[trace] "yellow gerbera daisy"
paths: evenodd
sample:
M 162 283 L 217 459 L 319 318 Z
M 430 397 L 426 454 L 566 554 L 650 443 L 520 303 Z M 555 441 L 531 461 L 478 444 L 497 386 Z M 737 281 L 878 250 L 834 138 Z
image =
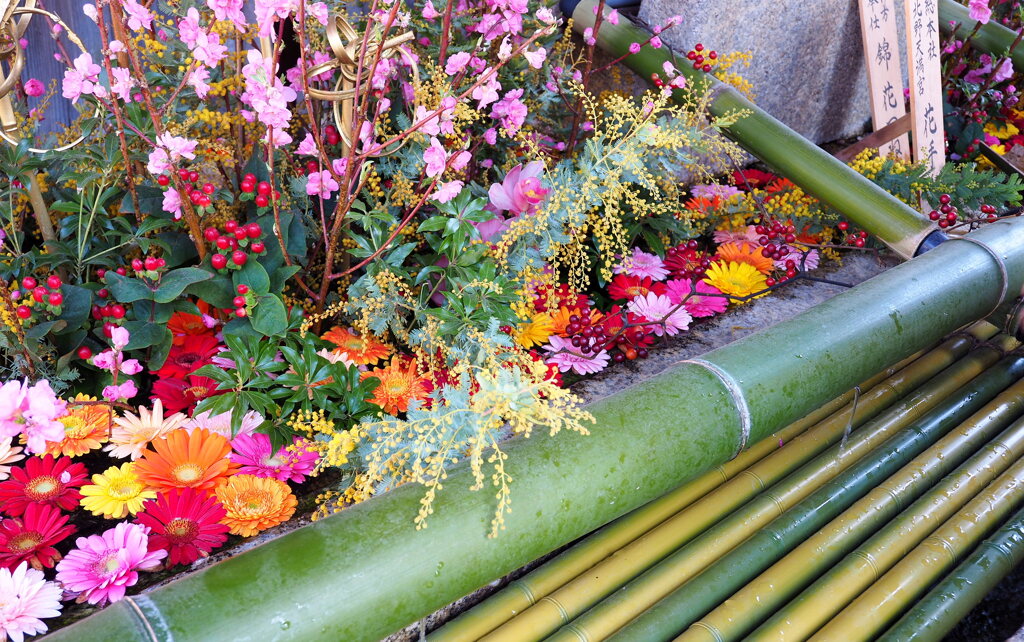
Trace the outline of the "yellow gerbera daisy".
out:
M 766 288 L 766 277 L 750 264 L 734 262 L 723 261 L 712 263 L 705 276 L 704 282 L 715 287 L 723 293 L 735 297 L 747 297 Z
M 162 402 L 156 398 L 152 410 L 142 407 L 138 408 L 138 416 L 127 412 L 124 416 L 115 419 L 109 443 L 104 448 L 112 457 L 137 459 L 141 457 L 147 445 L 156 439 L 164 436 L 170 432 L 183 426 L 187 419 L 184 414 L 178 413 L 165 417 Z
M 546 313 L 538 313 L 533 316 L 529 322 L 519 324 L 516 340 L 523 348 L 530 348 L 535 345 L 540 345 L 546 342 L 549 337 L 554 331 L 554 326 L 551 317 Z
M 115 519 L 125 518 L 129 513 L 133 515 L 141 511 L 146 500 L 157 498 L 156 492 L 149 490 L 134 472 L 134 463 L 129 462 L 108 468 L 104 473 L 92 475 L 92 484 L 83 487 L 79 490 L 83 496 L 81 506 L 95 515 Z
M 45 453 L 58 457 L 65 455 L 71 457 L 82 455 L 100 447 L 108 438 L 111 427 L 112 411 L 107 404 L 75 404 L 74 401 L 97 401 L 95 397 L 82 394 L 77 394 L 68 406 L 66 414 L 58 419 L 65 426 L 65 436 L 60 442 L 48 442 Z

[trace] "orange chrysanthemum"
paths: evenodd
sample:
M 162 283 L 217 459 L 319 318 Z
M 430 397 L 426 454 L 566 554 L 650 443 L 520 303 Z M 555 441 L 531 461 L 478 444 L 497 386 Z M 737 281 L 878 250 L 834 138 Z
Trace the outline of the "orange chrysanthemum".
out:
M 726 262 L 741 263 L 745 263 L 750 265 L 763 274 L 767 274 L 774 269 L 774 262 L 771 258 L 763 256 L 761 252 L 761 248 L 749 243 L 730 243 L 719 245 L 717 254 L 718 258 Z
M 421 400 L 425 399 L 430 389 L 428 383 L 430 378 L 420 375 L 417 371 L 417 363 L 413 360 L 404 360 L 396 355 L 386 367 L 374 369 L 362 375 L 364 379 L 370 377 L 377 377 L 381 382 L 374 391 L 374 395 L 368 401 L 379 406 L 386 412 L 393 415 L 408 410 L 409 404 L 413 399 Z
M 135 472 L 146 485 L 159 491 L 188 487 L 211 491 L 224 484 L 228 476 L 238 468 L 238 464 L 232 463 L 229 459 L 231 448 L 230 442 L 220 434 L 203 429 L 195 429 L 190 433 L 184 429 L 176 429 L 159 439 L 155 440 L 136 462 Z
M 345 356 L 350 360 L 359 365 L 366 365 L 375 363 L 391 354 L 393 348 L 369 336 L 360 336 L 342 327 L 336 326 L 324 334 L 321 338 L 337 346 L 334 352 Z
M 225 484 L 216 490 L 216 497 L 227 512 L 221 523 L 229 527 L 231 534 L 249 537 L 288 520 L 296 511 L 297 501 L 286 483 L 273 478 L 263 478 L 245 474 L 231 476 Z
M 65 427 L 65 437 L 60 442 L 46 442 L 46 453 L 58 458 L 62 455 L 73 457 L 82 455 L 98 448 L 107 441 L 111 432 L 113 415 L 109 406 L 105 404 L 79 404 L 69 403 L 66 414 L 58 419 Z M 82 394 L 77 394 L 72 401 L 96 401 L 95 397 Z

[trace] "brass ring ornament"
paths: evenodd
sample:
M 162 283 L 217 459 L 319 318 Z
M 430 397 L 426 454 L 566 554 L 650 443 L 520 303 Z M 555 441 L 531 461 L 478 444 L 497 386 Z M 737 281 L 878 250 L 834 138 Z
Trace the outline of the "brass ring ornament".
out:
M 24 51 L 19 42 L 19 38 L 24 32 L 32 16 L 37 14 L 45 16 L 62 27 L 68 38 L 74 44 L 84 53 L 88 53 L 86 46 L 61 18 L 51 12 L 35 7 L 35 0 L 26 0 L 26 6 L 12 9 L 9 6 L 3 15 L 4 22 L 0 25 L 0 29 L 6 29 L 12 40 L 11 49 L 5 52 L 9 55 L 13 52 L 14 58 L 6 76 L 0 75 L 0 101 L 10 102 L 9 95 L 16 85 L 24 68 L 25 60 Z M 0 113 L 0 120 L 4 121 L 0 127 L 0 139 L 16 147 L 20 142 L 12 134 L 16 132 L 17 124 Z M 28 151 L 39 154 L 66 151 L 82 143 L 86 137 L 84 133 L 75 140 L 64 145 L 50 149 L 28 147 Z M 93 117 L 98 118 L 102 112 L 102 107 L 98 102 Z M 12 17 L 23 14 L 23 19 L 15 23 Z

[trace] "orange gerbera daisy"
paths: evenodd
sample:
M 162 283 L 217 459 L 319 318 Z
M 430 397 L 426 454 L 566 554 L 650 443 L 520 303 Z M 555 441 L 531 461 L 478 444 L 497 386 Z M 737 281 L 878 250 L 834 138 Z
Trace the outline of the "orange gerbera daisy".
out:
M 60 442 L 46 442 L 46 453 L 58 458 L 62 455 L 73 457 L 82 455 L 98 448 L 108 440 L 112 425 L 113 416 L 109 406 L 105 404 L 74 404 L 73 401 L 96 401 L 95 397 L 82 394 L 77 394 L 69 405 L 66 414 L 58 419 L 65 426 L 65 436 Z
M 386 367 L 376 368 L 362 375 L 363 379 L 370 377 L 377 377 L 381 382 L 374 391 L 374 396 L 367 401 L 379 406 L 386 412 L 393 415 L 408 410 L 409 404 L 413 399 L 424 400 L 430 390 L 428 377 L 420 375 L 417 370 L 417 362 L 413 360 L 404 360 L 396 355 Z
M 375 363 L 391 354 L 393 348 L 369 336 L 360 336 L 342 327 L 335 326 L 320 338 L 337 346 L 334 352 L 342 355 L 359 365 L 366 365 Z
M 231 445 L 227 438 L 217 433 L 202 429 L 193 429 L 190 434 L 186 429 L 177 429 L 168 433 L 165 437 L 155 440 L 136 462 L 135 471 L 141 481 L 150 487 L 159 491 L 190 487 L 209 491 L 223 485 L 227 477 L 239 467 L 229 460 Z
M 761 248 L 749 243 L 730 243 L 721 244 L 718 248 L 717 256 L 723 261 L 737 263 L 745 263 L 750 265 L 763 274 L 767 274 L 774 269 L 774 262 L 771 258 L 763 256 L 761 252 Z
M 565 335 L 567 326 L 572 322 L 571 317 L 575 315 L 580 319 L 579 323 L 583 327 L 590 325 L 596 325 L 603 319 L 604 315 L 596 310 L 591 309 L 586 311 L 582 311 L 578 308 L 566 308 L 562 307 L 551 314 L 553 333 L 559 335 Z
M 294 514 L 297 504 L 297 500 L 286 483 L 274 478 L 263 478 L 252 475 L 242 474 L 230 477 L 224 485 L 218 488 L 215 492 L 217 499 L 226 511 L 225 517 L 221 519 L 221 523 L 229 527 L 232 534 L 248 537 L 286 521 Z
M 175 311 L 166 325 L 172 334 L 172 342 L 175 346 L 183 344 L 187 336 L 208 335 L 213 335 L 214 331 L 205 324 L 201 315 L 197 315 L 181 311 Z M 200 308 L 201 312 L 205 312 L 206 303 L 200 301 Z
M 711 197 L 693 197 L 684 204 L 685 209 L 700 212 L 706 214 L 718 210 L 721 206 L 723 202 L 721 196 L 717 195 Z

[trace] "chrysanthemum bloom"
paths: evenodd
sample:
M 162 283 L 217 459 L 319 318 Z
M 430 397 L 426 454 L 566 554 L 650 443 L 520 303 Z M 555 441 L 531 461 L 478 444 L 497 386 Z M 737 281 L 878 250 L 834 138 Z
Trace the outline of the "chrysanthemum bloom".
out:
M 752 266 L 746 263 L 724 262 L 714 262 L 707 272 L 704 281 L 726 295 L 737 297 L 743 297 L 751 295 L 762 290 L 766 287 L 766 277 Z
M 214 336 L 207 334 L 185 336 L 180 344 L 173 345 L 164 364 L 155 374 L 161 378 L 182 378 L 190 374 L 199 368 L 212 362 L 212 358 L 221 351 L 221 345 Z
M 620 274 L 615 276 L 607 288 L 609 296 L 614 300 L 630 300 L 636 297 L 645 295 L 649 292 L 653 292 L 657 294 L 665 294 L 665 284 L 653 280 L 649 277 L 640 277 L 624 274 Z
M 151 410 L 142 407 L 138 407 L 138 415 L 128 413 L 115 419 L 110 441 L 104 448 L 112 457 L 138 459 L 148 444 L 174 430 L 183 426 L 188 418 L 180 412 L 165 417 L 162 402 L 157 398 Z
M 211 396 L 224 393 L 217 390 L 217 382 L 211 378 L 194 375 L 189 375 L 183 379 L 179 378 L 171 378 L 159 379 L 154 383 L 152 388 L 153 394 L 151 398 L 155 400 L 160 400 L 168 411 L 173 412 L 185 411 L 191 413 L 198 402 Z
M 649 323 L 650 332 L 660 337 L 665 334 L 674 335 L 683 330 L 687 329 L 692 319 L 684 307 L 672 303 L 668 297 L 650 292 L 646 296 L 637 297 L 627 304 L 627 309 L 640 317 L 644 322 Z
M 54 546 L 76 531 L 76 526 L 67 524 L 70 518 L 55 507 L 46 505 L 30 504 L 21 518 L 8 518 L 0 522 L 0 566 L 11 569 L 23 562 L 27 562 L 35 569 L 52 568 L 61 556 Z
M 124 597 L 127 587 L 132 586 L 138 581 L 138 570 L 148 571 L 157 569 L 168 552 L 161 549 L 149 551 L 147 542 L 149 528 L 141 525 L 122 522 L 101 534 L 77 538 L 76 547 L 57 564 L 57 580 L 62 583 L 67 591 L 78 594 L 77 601 L 101 606 L 109 602 L 116 602 Z
M 156 497 L 156 492 L 147 489 L 134 471 L 135 463 L 127 462 L 118 467 L 113 465 L 101 474 L 93 474 L 92 483 L 81 488 L 82 495 L 81 506 L 95 515 L 113 519 L 121 519 L 130 514 L 134 515 L 142 509 L 145 502 Z
M 221 435 L 202 429 L 195 430 L 190 433 L 181 428 L 153 442 L 151 446 L 135 464 L 135 471 L 141 481 L 148 486 L 160 490 L 190 487 L 210 491 L 224 483 L 226 478 L 238 467 L 228 459 L 231 448 L 229 441 Z
M 720 261 L 740 263 L 747 263 L 763 274 L 768 274 L 774 269 L 775 265 L 773 260 L 769 257 L 765 257 L 762 253 L 761 248 L 749 243 L 726 243 L 718 246 L 717 257 Z
M 61 441 L 47 441 L 46 446 L 46 453 L 56 456 L 65 455 L 72 457 L 78 456 L 99 448 L 108 438 L 111 428 L 112 411 L 107 404 L 79 404 L 69 403 L 66 414 L 57 419 L 64 425 L 65 435 Z M 73 401 L 96 401 L 95 397 L 82 394 L 77 394 Z
M 604 350 L 586 355 L 582 355 L 576 347 L 572 346 L 571 341 L 556 335 L 552 335 L 544 349 L 549 353 L 545 355 L 545 363 L 556 366 L 562 373 L 571 370 L 581 375 L 599 372 L 607 366 L 609 361 L 608 352 Z
M 665 279 L 669 274 L 662 259 L 657 255 L 645 252 L 637 248 L 633 248 L 632 255 L 624 260 L 623 263 L 614 268 L 615 274 L 624 273 L 632 276 L 643 277 L 649 277 L 656 282 Z
M 230 457 L 232 461 L 240 465 L 237 474 L 249 474 L 261 477 L 271 477 L 282 481 L 303 482 L 314 470 L 320 456 L 307 439 L 295 437 L 292 445 L 279 448 L 276 452 L 272 452 L 272 444 L 269 436 L 261 432 L 247 435 L 238 435 L 232 442 L 233 451 Z
M 320 337 L 336 346 L 335 352 L 342 354 L 357 364 L 366 365 L 375 363 L 391 354 L 393 348 L 383 343 L 378 341 L 371 336 L 360 336 L 340 326 L 336 326 Z
M 248 537 L 286 521 L 293 515 L 298 502 L 286 483 L 272 478 L 263 478 L 252 475 L 234 475 L 228 479 L 227 483 L 216 490 L 216 496 L 226 511 L 226 515 L 221 522 L 228 526 L 232 534 Z
M 728 299 L 716 288 L 702 281 L 676 280 L 666 282 L 667 290 L 666 294 L 674 305 L 684 301 L 684 307 L 693 318 L 708 317 L 723 312 L 728 307 Z
M 41 571 L 30 568 L 26 562 L 11 571 L 5 568 L 0 569 L 0 633 L 5 639 L 9 637 L 13 642 L 23 642 L 25 635 L 37 635 L 47 632 L 47 625 L 41 620 L 45 619 L 60 616 L 62 591 L 58 584 L 45 581 L 44 575 Z
M 10 479 L 0 483 L 0 511 L 15 517 L 22 515 L 30 503 L 49 504 L 66 511 L 72 510 L 78 505 L 81 495 L 77 489 L 86 482 L 88 473 L 84 465 L 80 463 L 74 463 L 67 456 L 56 459 L 49 454 L 42 457 L 30 457 L 23 467 L 12 468 Z
M 151 529 L 148 546 L 150 550 L 159 549 L 168 551 L 167 567 L 191 564 L 201 557 L 207 557 L 212 550 L 221 546 L 227 540 L 228 526 L 221 523 L 227 513 L 217 499 L 203 491 L 190 488 L 171 490 L 146 503 L 144 512 L 137 515 L 135 522 Z
M 22 447 L 13 445 L 13 437 L 0 438 L 0 481 L 6 480 L 9 477 L 11 468 L 10 464 L 20 461 L 25 458 Z
M 551 317 L 546 313 L 538 313 L 533 316 L 529 322 L 519 324 L 516 335 L 516 340 L 518 344 L 525 348 L 529 348 L 534 346 L 543 344 L 554 331 Z
M 417 364 L 415 360 L 404 360 L 396 355 L 386 367 L 378 368 L 362 374 L 362 378 L 375 377 L 381 380 L 369 402 L 379 406 L 387 413 L 392 415 L 407 411 L 410 402 L 414 399 L 421 400 L 425 398 L 429 391 L 427 385 L 428 378 L 417 373 Z

